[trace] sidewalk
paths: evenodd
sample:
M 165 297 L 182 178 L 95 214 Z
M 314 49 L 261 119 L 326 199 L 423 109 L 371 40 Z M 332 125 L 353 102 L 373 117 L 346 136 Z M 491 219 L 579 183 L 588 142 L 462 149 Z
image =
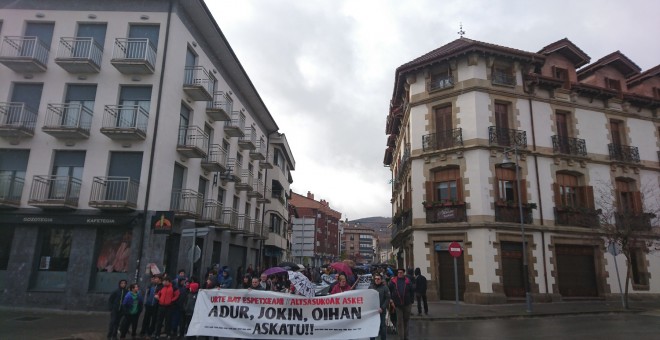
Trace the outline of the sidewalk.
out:
M 454 301 L 437 301 L 429 302 L 429 315 L 417 316 L 417 304 L 412 304 L 412 320 L 444 321 L 489 319 L 504 318 L 537 317 L 564 316 L 568 315 L 589 314 L 634 313 L 653 311 L 660 311 L 660 299 L 644 301 L 629 301 L 630 309 L 624 310 L 621 300 L 589 300 L 545 303 L 532 303 L 532 311 L 528 313 L 525 302 L 494 305 L 482 305 L 466 304 L 459 302 L 458 307 Z

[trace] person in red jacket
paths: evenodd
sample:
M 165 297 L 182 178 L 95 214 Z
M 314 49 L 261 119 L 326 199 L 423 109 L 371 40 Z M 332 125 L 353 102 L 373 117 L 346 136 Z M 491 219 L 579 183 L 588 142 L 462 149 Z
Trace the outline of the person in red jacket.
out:
M 411 309 L 414 298 L 414 290 L 413 285 L 409 278 L 405 275 L 405 271 L 402 267 L 397 270 L 397 276 L 391 279 L 389 286 L 391 298 L 395 305 L 397 317 L 397 331 L 400 339 L 405 340 L 409 340 L 409 322 L 411 314 Z
M 154 297 L 158 300 L 157 322 L 154 339 L 159 339 L 163 322 L 165 327 L 164 331 L 167 336 L 171 336 L 171 319 L 175 304 L 175 303 L 179 297 L 179 291 L 172 286 L 171 279 L 167 277 L 162 280 L 163 286 Z

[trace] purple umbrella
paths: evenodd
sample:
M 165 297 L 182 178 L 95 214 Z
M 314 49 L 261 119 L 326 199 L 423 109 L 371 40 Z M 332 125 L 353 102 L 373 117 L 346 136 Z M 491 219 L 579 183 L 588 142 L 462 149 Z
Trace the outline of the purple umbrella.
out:
M 277 267 L 276 265 L 276 267 L 272 267 L 265 270 L 262 274 L 269 275 L 267 276 L 274 275 L 280 273 L 286 273 L 287 271 L 287 269 L 281 267 Z

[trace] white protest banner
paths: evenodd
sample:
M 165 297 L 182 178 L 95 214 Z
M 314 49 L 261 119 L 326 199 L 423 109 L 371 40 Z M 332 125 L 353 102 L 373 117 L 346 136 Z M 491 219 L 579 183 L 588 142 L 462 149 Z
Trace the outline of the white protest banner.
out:
M 367 289 L 370 287 L 372 280 L 372 274 L 359 275 L 355 289 Z
M 351 339 L 377 337 L 380 323 L 378 293 L 374 290 L 351 291 L 323 297 L 309 297 L 269 291 L 221 289 L 223 290 L 200 290 L 191 322 L 189 326 L 187 336 L 209 336 L 235 338 L 264 339 Z

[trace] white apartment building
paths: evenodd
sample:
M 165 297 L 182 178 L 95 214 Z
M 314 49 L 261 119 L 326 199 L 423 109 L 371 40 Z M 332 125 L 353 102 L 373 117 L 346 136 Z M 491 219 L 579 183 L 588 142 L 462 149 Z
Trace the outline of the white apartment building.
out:
M 271 233 L 262 227 L 265 217 L 286 211 L 286 201 L 279 198 L 292 180 L 289 171 L 294 169 L 293 159 L 285 139 L 204 2 L 200 0 L 144 1 L 2 1 L 0 21 L 0 285 L 0 304 L 83 309 L 104 309 L 108 292 L 116 289 L 119 279 L 142 282 L 155 269 L 173 274 L 181 268 L 203 280 L 213 264 L 228 265 L 232 270 L 261 265 L 264 243 Z M 278 190 L 271 190 L 272 183 L 279 184 Z M 283 171 L 271 170 L 275 164 Z
M 524 299 L 529 291 L 533 301 L 555 301 L 566 298 L 609 298 L 619 294 L 617 266 L 623 282 L 628 268 L 632 276 L 630 293 L 643 299 L 660 295 L 660 258 L 641 242 L 633 245 L 630 268 L 623 254 L 615 257 L 609 253 L 600 225 L 608 204 L 615 207 L 616 225 L 620 226 L 619 218 L 630 220 L 651 240 L 658 240 L 657 200 L 660 177 L 659 151 L 660 143 L 660 65 L 644 71 L 618 50 L 592 63 L 588 55 L 566 38 L 555 42 L 535 53 L 473 40 L 462 37 L 397 68 L 386 132 L 389 136 L 384 161 L 392 170 L 393 245 L 397 250 L 398 266 L 419 267 L 429 280 L 429 297 L 435 299 L 454 300 L 454 267 L 447 245 L 458 241 L 464 252 L 458 259 L 459 298 L 469 303 L 491 304 Z M 530 288 L 524 287 L 527 276 Z

